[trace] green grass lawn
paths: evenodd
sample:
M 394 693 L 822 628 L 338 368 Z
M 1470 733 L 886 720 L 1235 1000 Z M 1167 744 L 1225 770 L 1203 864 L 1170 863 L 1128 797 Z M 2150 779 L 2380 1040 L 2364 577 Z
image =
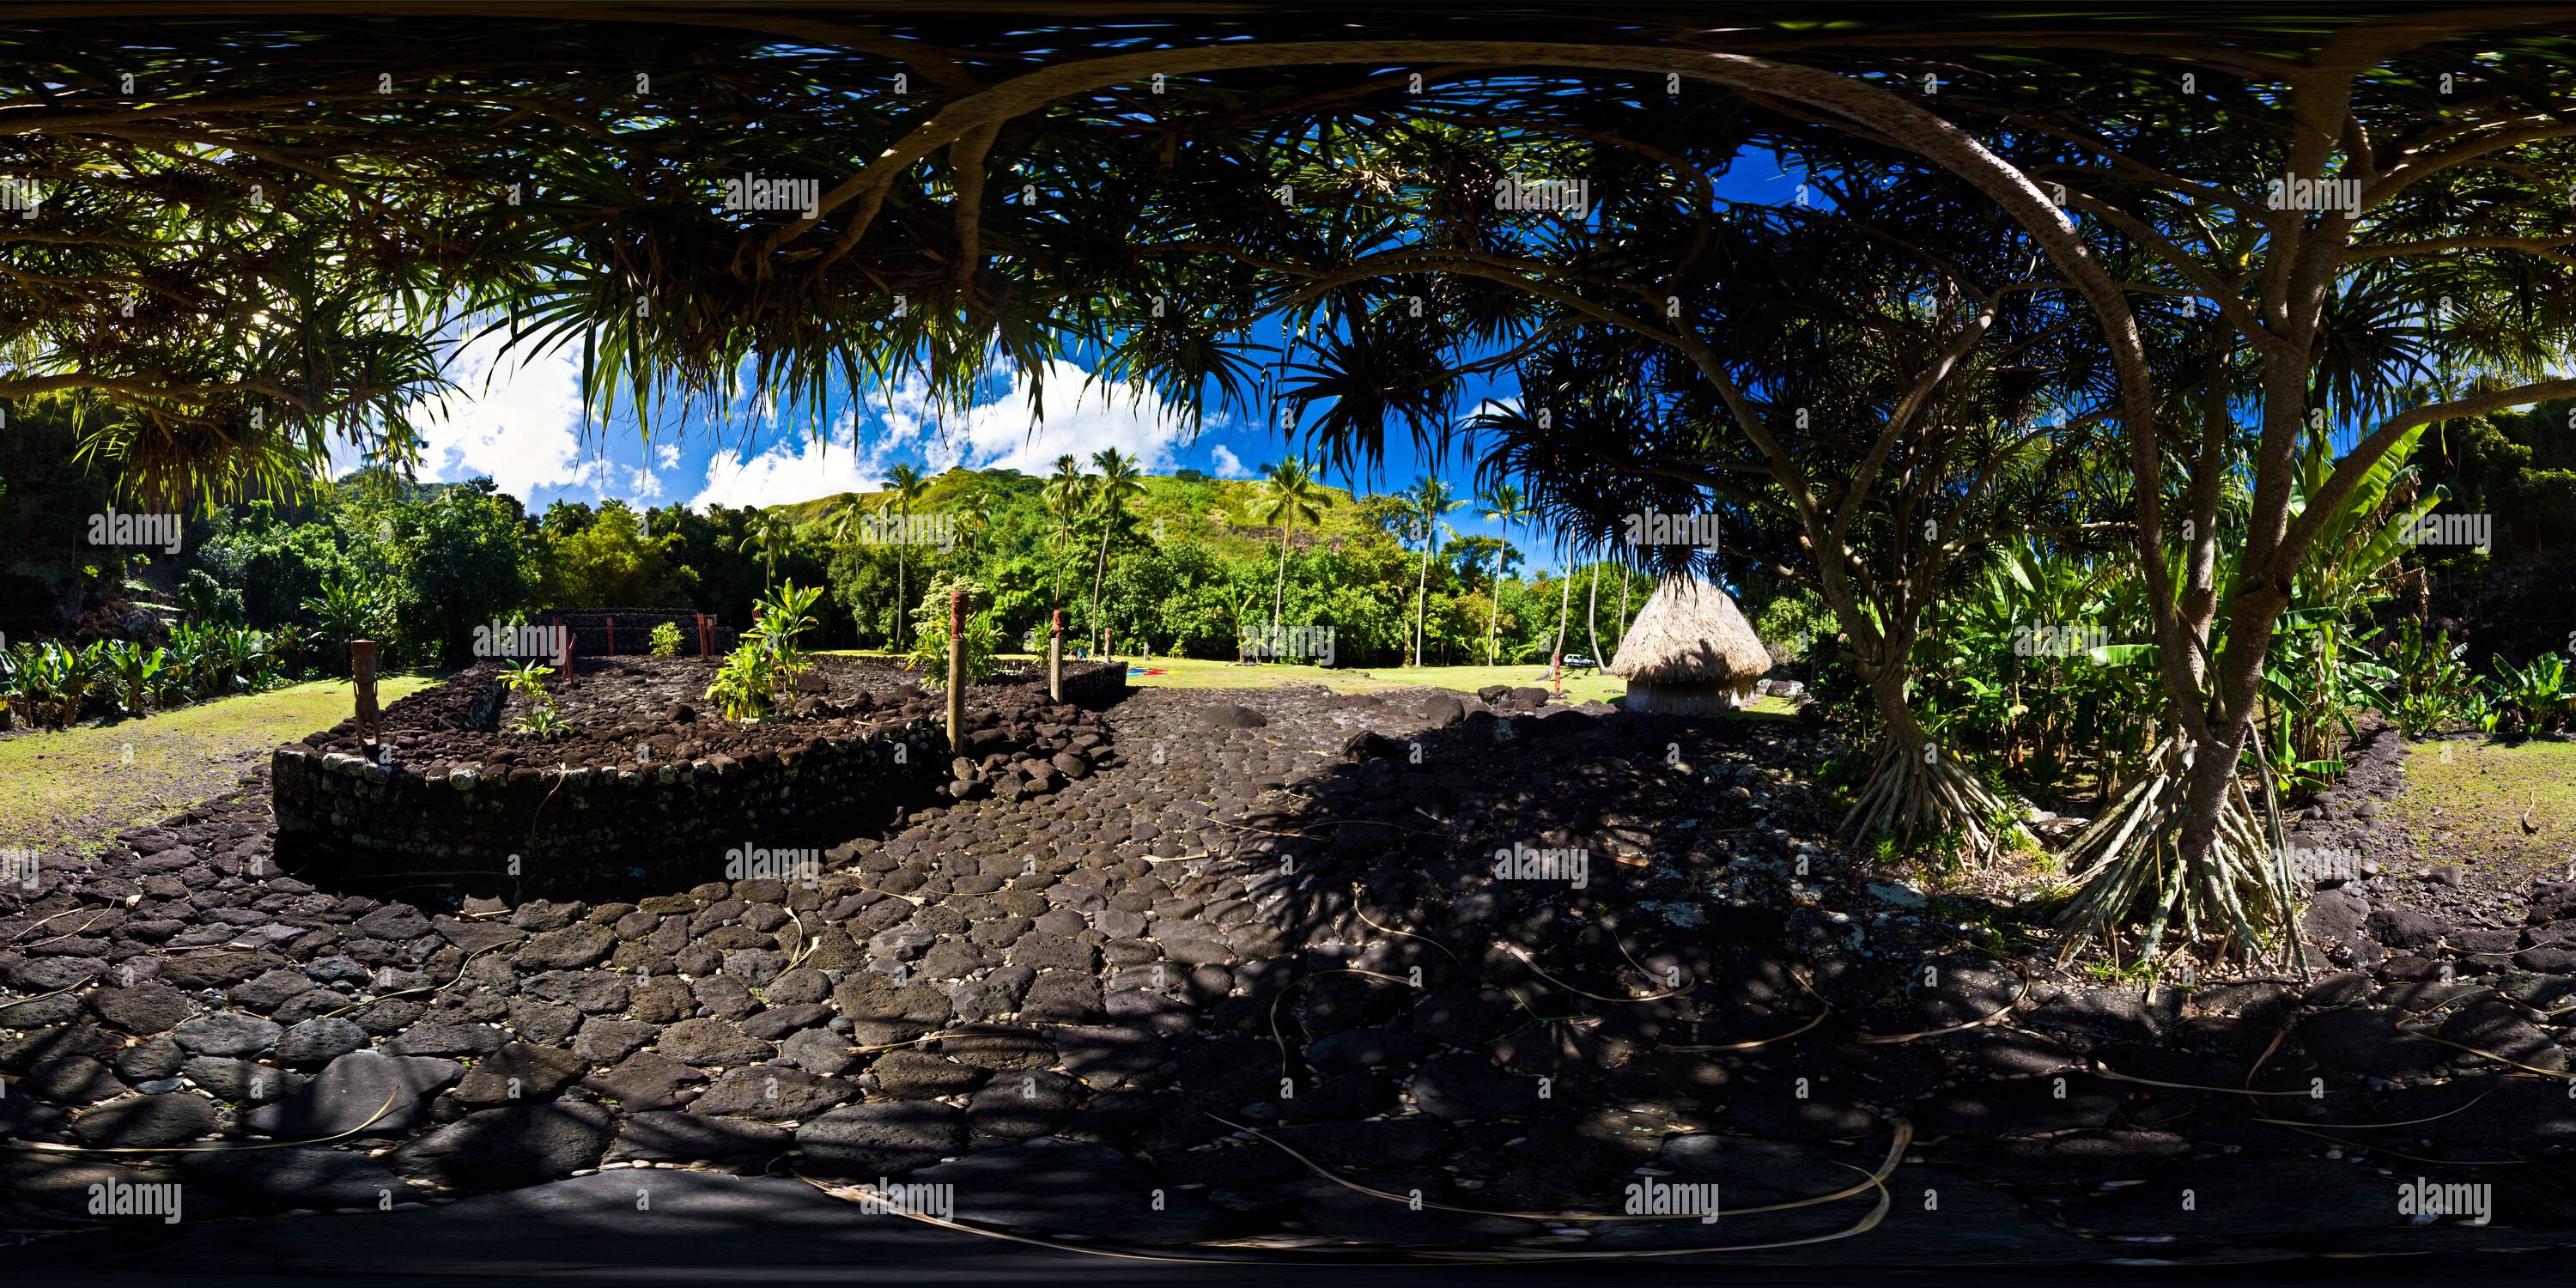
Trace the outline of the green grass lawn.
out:
M 2406 784 L 2393 809 L 2419 855 L 2441 850 L 2477 855 L 2482 862 L 2499 862 L 2514 875 L 2561 875 L 2576 854 L 2576 741 L 2533 740 L 2524 742 L 2430 741 L 2414 744 L 2406 761 Z M 2526 832 L 2522 820 L 2527 810 L 2534 830 Z
M 1281 663 L 1247 665 L 1188 658 L 1155 658 L 1151 665 L 1165 674 L 1129 677 L 1134 687 L 1209 688 L 1256 688 L 1295 684 L 1320 684 L 1339 693 L 1361 693 L 1415 686 L 1444 688 L 1467 693 L 1492 685 L 1547 687 L 1547 666 L 1541 663 L 1489 666 L 1330 668 Z M 1568 675 L 1564 687 L 1568 701 L 1612 700 L 1626 694 L 1625 681 L 1603 672 Z M 1793 715 L 1794 703 L 1764 696 L 1744 708 L 1749 715 Z M 884 656 L 883 652 L 867 650 L 832 650 L 843 656 Z M 1002 654 L 1015 662 L 1042 662 L 1042 658 L 1024 654 Z
M 0 742 L 0 846 L 64 847 L 91 853 L 116 832 L 177 813 L 235 788 L 240 777 L 276 746 L 337 723 L 352 713 L 351 689 L 345 681 L 314 681 L 268 692 L 232 697 L 113 724 L 22 734 Z M 400 674 L 379 681 L 379 702 L 388 703 L 436 682 L 434 675 Z
M 1440 687 L 1468 693 L 1492 685 L 1547 687 L 1547 667 L 1543 664 L 1484 666 L 1329 668 L 1283 663 L 1245 665 L 1186 658 L 1156 658 L 1150 665 L 1167 673 L 1157 676 L 1130 676 L 1130 683 L 1140 687 L 1268 687 L 1286 684 L 1319 683 L 1338 692 L 1368 692 L 1408 686 Z M 1568 675 L 1564 686 L 1569 701 L 1609 700 L 1625 694 L 1626 682 L 1603 673 Z

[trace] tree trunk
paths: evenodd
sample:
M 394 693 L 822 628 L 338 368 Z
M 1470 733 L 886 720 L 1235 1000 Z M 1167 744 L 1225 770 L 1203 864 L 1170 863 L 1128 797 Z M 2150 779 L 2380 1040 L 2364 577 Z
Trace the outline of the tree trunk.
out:
M 1932 746 L 1932 738 L 1912 714 L 1905 698 L 1907 675 L 1902 663 L 1890 664 L 1883 661 L 1870 687 L 1874 705 L 1885 726 L 1883 736 L 1911 759 L 1923 763 L 1925 749 Z
M 1597 550 L 1588 594 L 1587 617 L 1587 628 L 1592 650 L 1592 655 L 1596 668 L 1603 662 L 1597 627 L 1599 561 Z
M 1070 531 L 1069 527 L 1060 529 L 1055 556 L 1051 561 L 1054 566 L 1053 587 L 1051 609 L 1059 609 L 1063 608 L 1062 585 L 1062 576 L 1064 568 L 1064 547 L 1069 546 Z
M 1274 593 L 1274 609 L 1271 621 L 1272 633 L 1271 648 L 1276 652 L 1284 600 L 1284 582 L 1290 547 L 1290 533 L 1293 526 L 1293 513 L 1283 517 L 1282 542 L 1277 581 Z
M 1490 667 L 1495 664 L 1496 643 L 1498 632 L 1500 601 L 1500 585 L 1501 573 L 1498 554 L 1498 566 L 1491 588 L 1493 602 L 1489 620 L 1487 659 L 1486 665 Z
M 1095 569 L 1095 581 L 1092 599 L 1092 606 L 1097 634 L 1100 644 L 1100 656 L 1106 657 L 1108 650 L 1107 625 L 1101 611 L 1101 596 L 1105 573 L 1106 554 L 1113 525 L 1109 517 L 1104 517 L 1104 528 Z
M 1560 619 L 1551 650 L 1551 663 L 1562 656 L 1564 638 L 1570 615 L 1570 591 L 1571 587 L 1570 568 L 1563 572 L 1562 581 Z
M 1419 567 L 1417 582 L 1417 622 L 1413 645 L 1413 665 L 1418 667 L 1424 665 L 1424 625 L 1427 607 L 1427 570 L 1432 544 L 1437 540 L 1435 535 L 1426 537 L 1426 544 Z
M 1616 642 L 1624 646 L 1624 636 L 1630 624 L 1628 613 L 1631 591 L 1633 587 L 1633 579 L 1627 570 L 1623 569 L 1620 608 L 1618 617 L 1619 627 Z

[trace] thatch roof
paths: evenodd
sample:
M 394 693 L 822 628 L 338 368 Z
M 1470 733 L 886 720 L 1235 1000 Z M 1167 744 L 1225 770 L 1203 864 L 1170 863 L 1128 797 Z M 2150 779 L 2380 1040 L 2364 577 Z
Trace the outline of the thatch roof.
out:
M 1623 640 L 1608 670 L 1632 682 L 1663 685 L 1747 683 L 1771 669 L 1770 654 L 1732 599 L 1717 586 L 1695 577 L 1674 577 L 1662 581 Z

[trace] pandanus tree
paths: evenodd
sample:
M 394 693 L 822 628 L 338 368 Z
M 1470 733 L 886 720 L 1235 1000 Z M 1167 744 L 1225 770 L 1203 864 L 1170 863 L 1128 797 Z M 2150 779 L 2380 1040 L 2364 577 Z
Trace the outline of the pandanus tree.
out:
M 14 362 L 0 398 L 76 389 L 109 404 L 98 452 L 141 478 L 223 480 L 311 466 L 336 435 L 400 459 L 418 447 L 404 414 L 436 377 L 416 338 L 457 303 L 527 347 L 580 343 L 588 397 L 723 396 L 747 379 L 805 402 L 829 386 L 918 378 L 942 408 L 968 400 L 1000 358 L 1026 375 L 1077 351 L 1105 354 L 1104 378 L 1152 386 L 1186 408 L 1254 401 L 1256 322 L 1305 330 L 1282 409 L 1325 455 L 1377 456 L 1391 427 L 1443 440 L 1461 384 L 1597 331 L 1683 359 L 1702 381 L 1676 422 L 1713 434 L 1691 486 L 1778 523 L 1857 617 L 1867 615 L 1839 545 L 1890 493 L 1946 456 L 1917 429 L 1835 461 L 1766 419 L 1785 407 L 1711 338 L 1742 301 L 1718 179 L 1750 155 L 1794 156 L 1819 135 L 1949 176 L 1997 219 L 1991 244 L 2038 258 L 2046 274 L 1968 272 L 1952 303 L 1986 290 L 2048 295 L 2067 315 L 2094 397 L 2043 400 L 2031 423 L 2116 431 L 2134 461 L 2132 532 L 2175 726 L 2173 792 L 2121 844 L 2172 878 L 2146 884 L 2255 936 L 2227 902 L 2221 831 L 2259 713 L 2261 674 L 2308 548 L 2376 462 L 2413 427 L 2576 390 L 2550 366 L 2566 327 L 2576 42 L 2529 10 L 2499 6 L 2277 22 L 2260 13 L 2197 15 L 2188 41 L 2127 16 L 1981 11 L 1819 26 L 1807 21 L 1606 26 L 1541 10 L 1482 13 L 1469 40 L 1445 16 L 1381 13 L 1363 30 L 1331 12 L 1010 25 L 975 16 L 651 15 L 604 30 L 561 19 L 408 19 L 398 39 L 359 22 L 213 17 L 114 61 L 96 56 L 102 28 L 40 17 L 12 31 L 15 82 L 48 87 L 22 109 L 12 173 L 73 187 L 106 173 L 140 178 L 11 240 L 12 265 L 40 287 L 0 310 Z M 2375 373 L 2346 389 L 2320 386 L 2327 312 L 2371 263 L 2426 305 L 2450 294 L 2461 318 L 2433 343 L 2516 376 L 2490 393 L 2408 408 Z M 2226 415 L 2176 423 L 2153 337 L 2181 300 L 2219 317 L 2254 377 L 2213 399 Z M 1968 424 L 2008 445 L 2022 430 L 1952 409 L 1990 376 L 1922 382 L 1938 361 L 1876 392 L 1847 391 L 1854 424 Z M 718 155 L 739 171 L 814 178 L 812 199 L 781 212 L 742 208 L 694 160 Z M 2360 436 L 2301 509 L 2296 469 L 2318 411 Z M 2249 480 L 2241 551 L 2223 574 L 2214 517 L 2230 479 Z M 1596 197 L 1575 214 L 1517 181 L 1582 177 Z M 315 95 L 356 61 L 397 92 Z M 1855 643 L 1904 668 L 1876 625 Z M 315 264 L 310 291 L 272 268 Z
M 2276 644 L 2314 554 L 2409 436 L 2425 425 L 2576 392 L 2562 358 L 2576 331 L 2576 264 L 2562 252 L 2576 210 L 2576 129 L 2555 114 L 2576 86 L 2566 36 L 2551 30 L 2495 31 L 2499 14 L 2452 10 L 2416 21 L 2371 21 L 2308 40 L 2289 56 L 2250 49 L 2158 53 L 2117 77 L 2127 88 L 2163 84 L 2149 111 L 2102 118 L 2112 88 L 2061 75 L 1995 127 L 2001 158 L 2054 189 L 2097 241 L 2133 247 L 2142 299 L 2177 299 L 2208 320 L 2207 370 L 2193 416 L 2149 434 L 2157 403 L 2140 306 L 2093 274 L 2086 302 L 2121 375 L 2122 419 L 2136 483 L 2133 532 L 2175 733 L 2145 787 L 2124 803 L 2112 832 L 2083 856 L 2087 890 L 2070 912 L 2071 946 L 2142 920 L 2141 953 L 2157 953 L 2165 930 L 2222 930 L 2245 956 L 2280 954 L 2296 939 L 2245 908 L 2244 891 L 2285 881 L 2275 852 L 2251 826 L 2240 769 L 2257 749 Z M 2444 366 L 2482 367 L 2497 377 L 2483 391 L 2429 404 L 2413 400 L 2418 378 Z M 2350 441 L 2321 474 L 2302 467 L 2323 440 Z M 2207 92 L 2175 94 L 2187 62 Z M 2088 268 L 2061 256 L 2071 278 Z
M 1520 362 L 1521 401 L 1481 416 L 1488 475 L 1531 479 L 1534 503 L 1577 549 L 1627 541 L 1632 516 L 1717 512 L 1748 539 L 1727 552 L 1814 588 L 1836 616 L 1880 723 L 1879 757 L 1847 821 L 1852 832 L 1915 841 L 1947 833 L 1982 855 L 2018 833 L 2018 823 L 1958 748 L 1945 748 L 1913 709 L 1912 652 L 1942 591 L 2002 530 L 2040 518 L 2028 505 L 2031 482 L 2098 439 L 2086 425 L 2090 365 L 2075 340 L 2082 332 L 2029 244 L 1934 173 L 1835 154 L 1826 208 L 1739 209 L 1712 242 L 1733 267 L 1736 290 L 1674 296 L 1676 308 L 1610 314 L 1616 325 L 1592 325 L 1575 309 L 1556 341 Z M 1725 571 L 1693 533 L 1687 542 L 1622 550 L 1650 569 Z

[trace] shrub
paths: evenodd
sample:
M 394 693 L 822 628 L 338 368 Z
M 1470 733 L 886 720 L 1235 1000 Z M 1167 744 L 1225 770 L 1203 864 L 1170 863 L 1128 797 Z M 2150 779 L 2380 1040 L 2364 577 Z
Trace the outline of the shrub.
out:
M 2462 723 L 2478 723 L 2485 705 L 2476 680 L 2461 661 L 2467 645 L 2451 643 L 2445 630 L 2426 638 L 2418 622 L 2401 620 L 2381 660 L 2394 672 L 2386 699 L 2389 712 L 2405 736 L 2418 737 Z
M 137 643 L 125 639 L 106 642 L 101 652 L 102 674 L 112 679 L 115 697 L 129 715 L 142 715 L 147 696 L 154 692 L 154 682 L 166 664 L 166 649 L 156 647 L 147 652 Z
M 2542 653 L 2520 669 L 2497 656 L 2496 703 L 2524 735 L 2538 735 L 2559 728 L 2566 722 L 2573 694 L 2566 690 L 2567 660 L 2557 653 Z
M 679 656 L 682 640 L 681 632 L 675 623 L 664 622 L 657 625 L 652 631 L 649 639 L 650 655 L 656 658 L 671 658 Z
M 820 587 L 800 588 L 790 581 L 756 605 L 754 624 L 737 649 L 730 653 L 703 697 L 718 703 L 727 719 L 752 720 L 768 717 L 784 704 L 799 677 L 812 663 L 796 644 L 797 636 L 816 623 L 810 612 L 822 594 Z
M 544 682 L 554 669 L 532 661 L 523 661 L 503 666 L 503 678 L 509 690 L 522 696 L 526 707 L 525 714 L 515 727 L 517 731 L 545 735 L 561 732 L 566 726 L 554 708 Z
M 935 580 L 915 611 L 914 646 L 906 658 L 905 669 L 922 671 L 929 688 L 943 688 L 947 681 L 951 592 L 963 590 L 971 603 L 983 588 L 969 578 L 942 578 Z M 963 638 L 965 680 L 970 685 L 987 679 L 999 670 L 1000 633 L 989 612 L 969 616 Z
M 73 724 L 101 666 L 102 650 L 97 643 L 75 650 L 55 640 L 37 644 L 21 644 L 9 651 L 8 680 L 13 704 L 22 706 L 31 722 Z

